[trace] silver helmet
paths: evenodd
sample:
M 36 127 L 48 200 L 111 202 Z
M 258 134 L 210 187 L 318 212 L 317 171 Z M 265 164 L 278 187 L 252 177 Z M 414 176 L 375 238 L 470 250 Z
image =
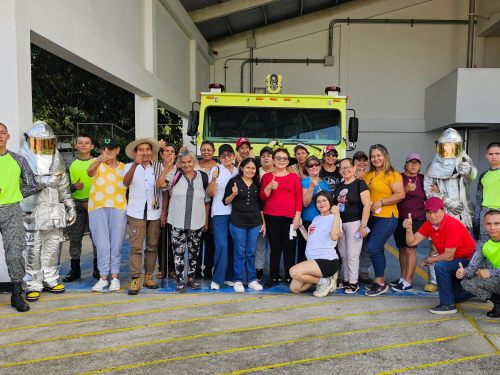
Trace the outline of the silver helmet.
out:
M 442 132 L 437 142 L 437 152 L 441 158 L 457 158 L 462 155 L 463 147 L 463 141 L 462 137 L 454 128 L 449 128 Z

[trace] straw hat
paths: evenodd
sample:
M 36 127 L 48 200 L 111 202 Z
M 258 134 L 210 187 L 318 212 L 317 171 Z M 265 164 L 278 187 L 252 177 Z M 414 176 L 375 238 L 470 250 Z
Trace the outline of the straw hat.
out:
M 151 158 L 153 159 L 155 155 L 157 155 L 160 149 L 160 146 L 158 141 L 154 138 L 145 138 L 141 137 L 127 145 L 125 152 L 128 157 L 133 160 L 134 160 L 136 155 L 133 152 L 136 147 L 141 144 L 147 143 L 151 145 L 152 149 L 152 153 Z

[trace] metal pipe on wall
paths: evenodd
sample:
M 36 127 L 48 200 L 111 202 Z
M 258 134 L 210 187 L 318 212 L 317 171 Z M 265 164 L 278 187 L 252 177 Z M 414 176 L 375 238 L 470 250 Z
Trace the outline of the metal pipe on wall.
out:
M 439 25 L 443 24 L 452 25 L 465 25 L 470 23 L 470 15 L 468 20 L 449 20 L 417 19 L 349 19 L 351 18 L 343 19 L 334 19 L 330 22 L 329 27 L 328 54 L 328 56 L 333 56 L 333 28 L 335 24 L 340 23 L 348 23 L 346 24 L 355 23 L 378 24 L 409 24 L 412 26 L 415 24 L 434 24 Z M 476 0 L 469 0 L 474 1 Z
M 473 66 L 474 43 L 475 24 L 475 17 L 474 13 L 475 13 L 476 4 L 475 0 L 469 0 L 469 9 L 468 30 L 467 53 L 467 68 L 472 68 Z

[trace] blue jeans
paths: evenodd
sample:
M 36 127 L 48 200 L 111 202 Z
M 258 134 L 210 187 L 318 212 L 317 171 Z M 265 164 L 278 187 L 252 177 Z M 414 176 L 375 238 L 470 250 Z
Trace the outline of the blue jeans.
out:
M 393 216 L 390 218 L 372 217 L 369 218 L 368 226 L 371 231 L 369 235 L 367 248 L 374 270 L 376 278 L 385 277 L 386 262 L 384 245 L 397 228 L 398 219 Z
M 212 219 L 214 231 L 215 251 L 214 263 L 213 282 L 223 285 L 225 281 L 229 281 L 233 280 L 234 272 L 234 244 L 229 230 L 230 220 L 230 215 L 214 215 Z
M 469 260 L 465 258 L 458 258 L 450 261 L 438 261 L 435 265 L 434 270 L 435 270 L 438 288 L 440 299 L 440 303 L 448 305 L 462 302 L 470 298 L 474 297 L 474 295 L 464 290 L 461 284 L 461 280 L 456 278 L 456 272 L 459 267 L 460 262 L 464 268 L 469 264 Z
M 233 282 L 244 282 L 244 271 L 245 263 L 246 261 L 247 275 L 247 281 L 250 283 L 256 280 L 255 258 L 255 254 L 257 243 L 259 237 L 260 225 L 250 229 L 245 229 L 237 227 L 230 223 L 230 232 L 234 241 L 234 275 Z

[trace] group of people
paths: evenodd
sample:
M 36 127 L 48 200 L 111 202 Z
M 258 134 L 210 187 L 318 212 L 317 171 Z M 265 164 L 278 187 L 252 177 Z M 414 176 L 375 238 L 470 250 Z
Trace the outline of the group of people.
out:
M 178 151 L 174 145 L 151 138 L 140 138 L 126 146 L 125 154 L 133 161 L 125 165 L 116 158 L 121 149 L 113 138 L 104 138 L 99 145 L 100 156 L 92 158 L 93 140 L 85 134 L 78 135 L 75 146 L 79 155 L 65 163 L 57 150 L 57 141 L 50 127 L 38 121 L 27 134 L 25 143 L 18 154 L 7 150 L 8 126 L 0 125 L 0 222 L 9 274 L 13 283 L 12 305 L 19 311 L 29 311 L 22 295 L 22 281 L 26 281 L 26 300 L 37 301 L 43 289 L 56 294 L 65 291 L 59 280 L 59 260 L 65 227 L 70 240 L 71 270 L 63 279 L 66 284 L 81 277 L 80 260 L 84 231 L 89 225 L 94 248 L 94 291 L 117 291 L 122 288 L 119 277 L 123 242 L 128 228 L 129 232 L 131 284 L 128 291 L 130 295 L 139 294 L 143 268 L 143 286 L 152 289 L 158 288 L 153 276 L 157 259 L 159 267 L 157 278 L 175 277 L 177 292 L 200 289 L 199 278 L 211 280 L 211 289 L 216 290 L 228 286 L 241 293 L 247 288 L 257 291 L 284 283 L 295 294 L 316 286 L 313 296 L 322 297 L 340 287 L 348 294 L 358 293 L 361 282 L 368 284 L 365 295 L 376 296 L 386 293 L 390 286 L 395 292 L 410 291 L 417 264 L 416 247 L 422 240 L 430 238 L 430 253 L 419 265 L 430 268 L 426 291 L 439 291 L 440 304 L 430 311 L 440 314 L 456 312 L 456 304 L 474 295 L 491 299 L 495 305 L 489 316 L 500 317 L 500 200 L 499 196 L 500 143 L 489 144 L 486 156 L 492 167 L 480 176 L 475 212 L 466 187 L 477 178 L 477 170 L 464 150 L 461 136 L 453 129 L 446 129 L 438 140 L 437 154 L 424 175 L 420 173 L 421 157 L 414 153 L 407 156 L 402 174 L 392 166 L 388 150 L 381 143 L 371 146 L 368 154 L 361 151 L 339 161 L 335 145 L 324 146 L 321 158 L 310 154 L 306 144 L 297 144 L 293 150 L 296 164 L 290 165 L 292 157 L 286 148 L 261 148 L 259 164 L 248 139 L 238 138 L 236 147 L 225 143 L 218 148 L 218 163 L 214 160 L 215 148 L 212 142 L 204 141 L 200 148 L 201 160 L 185 147 Z M 393 235 L 398 248 L 401 271 L 400 278 L 390 282 L 386 278 L 385 244 Z M 269 255 L 269 277 L 263 285 L 266 250 Z M 376 278 L 372 281 L 367 272 L 371 264 Z M 280 276 L 280 264 L 283 257 L 284 277 Z M 477 244 L 468 230 L 472 228 Z

